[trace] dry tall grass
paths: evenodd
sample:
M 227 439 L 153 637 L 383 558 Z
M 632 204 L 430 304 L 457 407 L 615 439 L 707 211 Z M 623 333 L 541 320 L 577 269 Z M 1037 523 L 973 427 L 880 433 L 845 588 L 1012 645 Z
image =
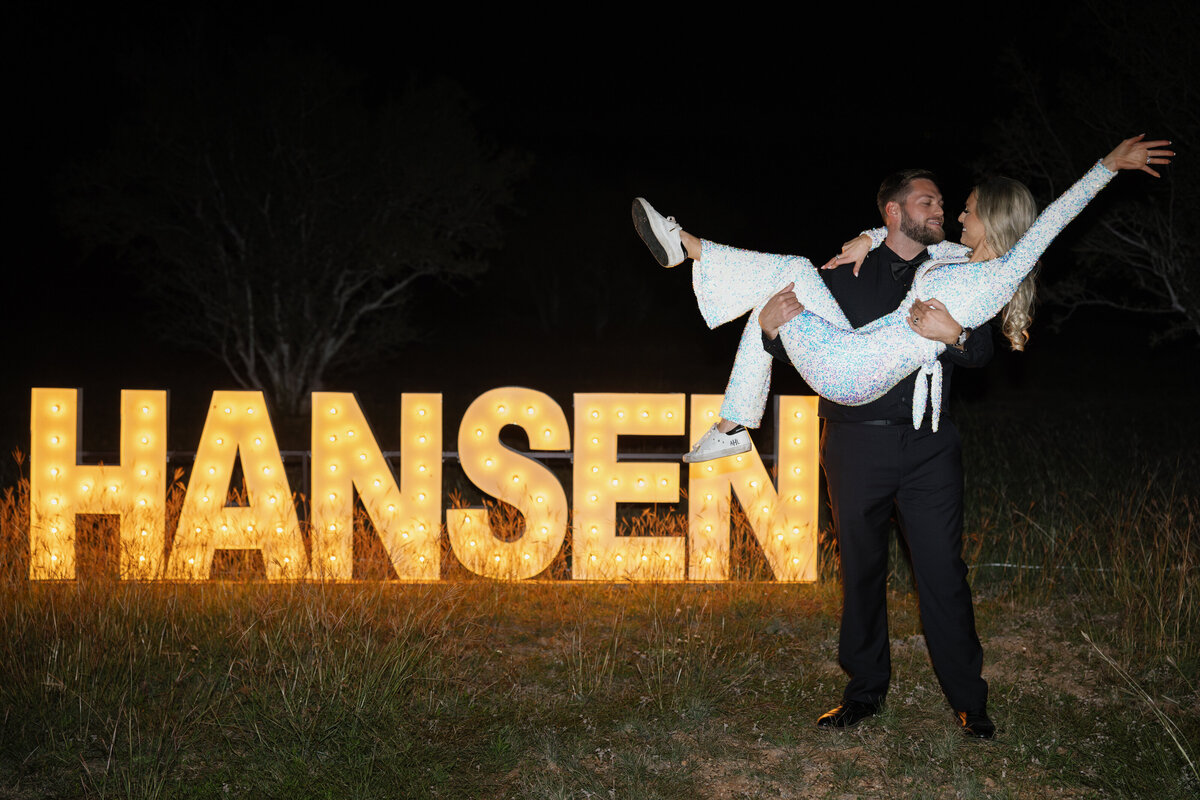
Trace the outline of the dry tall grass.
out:
M 444 583 L 417 585 L 389 582 L 389 564 L 365 516 L 355 523 L 356 582 L 265 583 L 253 559 L 227 556 L 217 564 L 222 579 L 188 585 L 116 580 L 115 526 L 104 516 L 81 517 L 78 528 L 79 581 L 28 582 L 28 483 L 21 481 L 0 497 L 0 789 L 7 796 L 225 797 L 231 794 L 362 796 L 701 796 L 724 770 L 749 770 L 766 787 L 816 786 L 827 792 L 921 796 L 927 792 L 990 797 L 989 780 L 1010 796 L 1039 796 L 1063 786 L 1126 795 L 1169 796 L 1197 788 L 1195 738 L 1200 728 L 1200 502 L 1189 486 L 1143 474 L 1139 465 L 1107 472 L 1091 492 L 1044 479 L 1061 471 L 1046 459 L 1004 464 L 991 457 L 992 480 L 969 482 L 967 555 L 980 603 L 1039 610 L 1054 629 L 1082 629 L 1113 664 L 1097 661 L 1092 676 L 1116 694 L 1128 682 L 1137 692 L 1115 705 L 1077 708 L 1051 690 L 992 681 L 1010 705 L 1000 710 L 1004 750 L 965 750 L 947 721 L 942 736 L 898 696 L 877 730 L 879 758 L 844 758 L 835 740 L 810 738 L 812 710 L 836 697 L 836 547 L 824 540 L 822 583 L 803 587 L 773 583 L 743 516 L 734 516 L 735 581 L 720 585 L 581 585 L 569 580 L 569 548 L 539 581 L 519 586 L 480 579 L 463 570 L 444 546 Z M 686 520 L 673 510 L 642 509 L 624 519 L 630 532 L 682 536 Z M 520 516 L 508 506 L 492 506 L 491 522 L 511 538 L 520 530 Z M 903 566 L 898 567 L 893 604 L 915 621 Z M 744 762 L 758 747 L 790 754 L 782 762 Z M 178 474 L 170 493 L 174 519 L 184 486 Z M 1016 706 L 1019 692 L 1045 692 Z M 1090 754 L 1078 770 L 1068 754 Z

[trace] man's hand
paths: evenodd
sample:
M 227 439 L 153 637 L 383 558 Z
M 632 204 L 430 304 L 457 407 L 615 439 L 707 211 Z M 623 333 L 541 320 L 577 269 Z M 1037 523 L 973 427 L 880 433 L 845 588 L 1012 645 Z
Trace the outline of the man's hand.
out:
M 775 339 L 781 326 L 804 311 L 803 305 L 799 303 L 793 290 L 794 282 L 789 284 L 767 301 L 759 315 L 760 326 L 769 339 Z
M 871 238 L 865 234 L 861 234 L 843 245 L 841 253 L 822 265 L 821 269 L 832 269 L 845 264 L 853 264 L 853 274 L 857 277 L 865 257 L 869 254 L 872 242 Z
M 916 301 L 911 308 L 907 322 L 914 331 L 924 338 L 945 343 L 950 346 L 956 345 L 963 328 L 946 310 L 936 298 L 932 298 L 928 301 Z

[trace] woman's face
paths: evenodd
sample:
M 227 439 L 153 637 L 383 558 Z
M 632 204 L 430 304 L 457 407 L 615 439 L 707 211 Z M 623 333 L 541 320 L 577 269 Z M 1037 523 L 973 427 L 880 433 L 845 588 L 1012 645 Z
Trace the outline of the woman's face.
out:
M 957 219 L 963 226 L 961 241 L 963 245 L 975 251 L 983 245 L 985 238 L 985 233 L 983 225 L 976 212 L 976 192 L 972 191 L 966 201 L 964 210 Z

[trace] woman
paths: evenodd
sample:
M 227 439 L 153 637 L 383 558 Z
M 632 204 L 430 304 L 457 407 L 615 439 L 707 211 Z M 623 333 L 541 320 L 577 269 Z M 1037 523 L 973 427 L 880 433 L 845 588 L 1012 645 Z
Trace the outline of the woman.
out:
M 634 201 L 635 227 L 662 265 L 673 266 L 688 257 L 694 259 L 693 282 L 702 315 L 711 328 L 753 310 L 741 342 L 718 421 L 683 460 L 702 461 L 749 450 L 749 438 L 741 428 L 759 426 L 769 387 L 771 358 L 762 347 L 758 316 L 765 302 L 789 281 L 804 311 L 780 327 L 779 334 L 792 364 L 817 394 L 844 405 L 860 405 L 876 399 L 914 371 L 921 370 L 913 406 L 913 427 L 920 427 L 927 400 L 924 377 L 930 375 L 932 386 L 932 427 L 937 430 L 941 399 L 941 370 L 938 358 L 947 345 L 918 335 L 908 320 L 909 308 L 921 300 L 945 311 L 964 328 L 973 329 L 984 324 L 1007 305 L 1005 332 L 1018 350 L 1025 342 L 1032 299 L 1031 282 L 1010 303 L 1050 242 L 1121 169 L 1138 169 L 1160 177 L 1150 164 L 1168 164 L 1174 152 L 1156 149 L 1171 143 L 1164 140 L 1145 142 L 1143 134 L 1124 141 L 1032 222 L 1032 199 L 1022 185 L 1006 180 L 985 182 L 972 191 L 960 220 L 964 225 L 963 245 L 934 245 L 928 261 L 918 269 L 909 294 L 896 311 L 857 329 L 852 328 L 810 261 L 801 257 L 754 253 L 701 240 L 683 231 L 671 218 L 662 218 L 641 197 Z M 888 229 L 877 229 L 852 242 L 828 266 L 862 260 L 866 247 L 880 245 Z

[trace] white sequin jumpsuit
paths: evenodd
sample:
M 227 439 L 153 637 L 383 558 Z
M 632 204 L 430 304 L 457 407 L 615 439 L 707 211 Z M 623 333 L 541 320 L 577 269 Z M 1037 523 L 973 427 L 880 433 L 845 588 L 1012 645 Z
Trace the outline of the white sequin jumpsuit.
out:
M 917 369 L 923 373 L 914 392 L 913 425 L 919 428 L 928 401 L 932 401 L 932 427 L 936 432 L 941 402 L 941 370 L 938 358 L 947 345 L 922 338 L 905 321 L 913 301 L 937 298 L 960 326 L 978 328 L 1003 308 L 1052 240 L 1115 175 L 1099 163 L 1049 206 L 1008 253 L 990 261 L 968 262 L 962 245 L 936 245 L 930 249 L 931 258 L 917 270 L 910 292 L 895 312 L 853 330 L 812 263 L 803 257 L 757 253 L 703 241 L 702 258 L 693 265 L 693 285 L 702 316 L 711 328 L 750 312 L 721 408 L 721 417 L 754 428 L 760 424 L 768 393 L 772 358 L 762 347 L 758 315 L 766 301 L 790 282 L 805 311 L 780 329 L 789 358 L 811 388 L 821 396 L 844 405 L 862 405 L 879 397 Z M 882 242 L 880 231 L 872 231 L 875 246 Z M 931 376 L 931 389 L 927 393 L 924 375 Z

